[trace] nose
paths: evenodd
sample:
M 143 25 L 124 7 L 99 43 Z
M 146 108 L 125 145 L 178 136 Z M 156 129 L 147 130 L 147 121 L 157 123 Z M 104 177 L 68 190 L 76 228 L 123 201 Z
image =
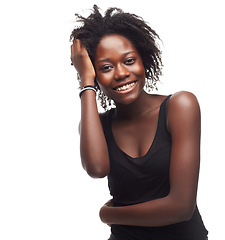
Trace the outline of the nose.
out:
M 116 68 L 115 74 L 114 76 L 117 81 L 120 80 L 121 80 L 130 76 L 130 73 L 126 67 L 127 66 L 122 65 L 124 64 L 119 64 Z

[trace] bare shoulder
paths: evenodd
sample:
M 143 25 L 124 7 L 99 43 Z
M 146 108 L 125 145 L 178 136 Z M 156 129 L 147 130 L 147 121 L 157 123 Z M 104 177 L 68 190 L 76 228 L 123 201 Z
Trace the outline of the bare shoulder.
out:
M 183 111 L 189 111 L 200 110 L 199 104 L 197 99 L 195 95 L 193 93 L 185 91 L 181 91 L 172 95 L 169 101 L 168 106 L 168 111 L 178 111 L 176 110 Z
M 172 95 L 170 99 L 169 104 L 170 108 L 183 108 L 187 110 L 187 109 L 192 108 L 196 106 L 196 107 L 198 106 L 199 108 L 199 104 L 198 101 L 196 97 L 193 93 L 185 91 L 181 91 Z
M 181 91 L 172 95 L 169 101 L 168 106 L 168 127 L 170 128 L 173 126 L 181 125 L 187 123 L 187 122 L 192 123 L 196 123 L 200 121 L 200 107 L 198 101 L 196 97 L 193 93 L 185 91 Z

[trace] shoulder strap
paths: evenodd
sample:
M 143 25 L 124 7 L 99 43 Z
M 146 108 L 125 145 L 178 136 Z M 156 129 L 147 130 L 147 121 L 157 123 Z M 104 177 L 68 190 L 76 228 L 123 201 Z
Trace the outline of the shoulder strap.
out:
M 171 94 L 167 96 L 165 100 L 165 118 L 167 121 L 167 117 L 168 105 L 169 100 L 172 95 L 173 94 Z
M 172 95 L 168 95 L 164 100 L 161 105 L 160 114 L 159 116 L 160 120 L 159 119 L 160 123 L 160 131 L 161 133 L 164 132 L 167 134 L 169 134 L 169 132 L 167 128 L 167 112 L 168 104 L 169 100 Z
M 105 136 L 108 136 L 109 134 L 110 126 L 111 122 L 112 112 L 113 110 L 112 109 L 104 113 L 99 114 L 99 115 L 102 125 Z

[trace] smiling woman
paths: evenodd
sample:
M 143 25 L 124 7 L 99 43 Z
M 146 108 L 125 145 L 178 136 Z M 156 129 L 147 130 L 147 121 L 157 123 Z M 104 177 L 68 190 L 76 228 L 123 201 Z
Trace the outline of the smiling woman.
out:
M 71 40 L 80 39 L 83 45 L 87 51 L 91 61 L 94 65 L 96 50 L 101 39 L 108 35 L 119 35 L 124 37 L 129 40 L 136 49 L 141 57 L 145 70 L 146 83 L 145 84 L 145 88 L 149 93 L 152 89 L 156 88 L 156 84 L 159 79 L 160 75 L 162 74 L 161 70 L 162 66 L 161 57 L 161 52 L 158 46 L 157 40 L 159 40 L 159 36 L 157 34 L 149 25 L 144 22 L 142 18 L 130 13 L 123 13 L 121 9 L 115 8 L 109 8 L 106 13 L 104 17 L 102 17 L 97 6 L 94 4 L 94 12 L 88 18 L 84 18 L 76 14 L 78 21 L 83 22 L 83 27 L 74 29 L 71 35 Z M 113 101 L 100 89 L 97 82 L 95 82 L 101 102 L 102 107 L 106 110 L 110 109 Z M 104 66 L 108 69 L 109 69 L 109 66 Z
M 167 96 L 151 94 L 143 90 L 154 88 L 161 74 L 161 53 L 156 42 L 158 36 L 141 18 L 112 7 L 106 11 L 105 16 L 101 15 L 98 7 L 94 5 L 94 12 L 87 18 L 77 16 L 84 26 L 74 29 L 71 36 L 73 43 L 71 47 L 71 60 L 80 77 L 82 95 L 81 96 L 80 145 L 81 160 L 84 168 L 91 177 L 96 178 L 108 177 L 110 193 L 114 199 L 107 202 L 100 210 L 100 219 L 111 227 L 111 232 L 110 240 L 146 240 L 150 239 L 175 240 L 207 240 L 207 233 L 196 204 L 196 200 L 200 159 L 200 109 L 196 97 L 190 92 L 180 92 Z M 96 88 L 106 112 L 99 115 L 95 96 Z M 115 103 L 115 107 L 109 109 L 111 100 Z
M 123 36 L 113 34 L 115 35 L 108 35 L 102 38 L 97 48 L 95 57 L 94 64 L 96 71 L 97 80 L 100 87 L 106 95 L 114 101 L 117 105 L 120 103 L 124 104 L 128 104 L 138 97 L 144 91 L 142 91 L 145 84 L 145 69 L 141 58 L 138 52 L 129 40 Z

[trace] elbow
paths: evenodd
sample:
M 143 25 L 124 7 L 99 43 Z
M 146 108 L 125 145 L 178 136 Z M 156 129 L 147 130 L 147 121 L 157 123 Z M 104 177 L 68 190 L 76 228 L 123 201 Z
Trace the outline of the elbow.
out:
M 189 211 L 186 211 L 184 215 L 183 214 L 184 221 L 188 221 L 191 220 L 192 217 L 194 212 L 194 208 L 191 209 L 187 210 Z
M 91 156 L 87 154 L 81 154 L 81 162 L 84 169 L 90 177 L 95 178 L 103 178 L 109 174 L 110 165 L 108 156 L 105 154 L 100 155 L 100 156 L 97 154 L 91 154 L 94 155 L 92 156 Z M 98 157 L 92 157 L 95 156 L 96 155 L 98 155 Z
M 177 223 L 182 222 L 189 221 L 192 217 L 196 207 L 196 201 L 192 199 L 176 198 L 170 198 L 170 196 L 168 196 L 169 202 L 171 213 L 173 217 L 173 223 Z
M 194 212 L 196 208 L 196 199 L 194 196 L 186 195 L 182 196 L 184 195 L 173 194 L 171 193 L 166 197 L 168 202 L 168 206 L 170 210 L 171 215 L 175 218 L 173 219 L 174 223 L 176 223 L 188 221 L 193 217 Z
M 108 172 L 104 171 L 97 171 L 99 170 L 95 171 L 91 170 L 86 170 L 88 175 L 93 178 L 103 178 L 107 176 L 108 174 Z
M 93 178 L 102 178 L 106 177 L 109 173 L 109 167 L 105 166 L 92 166 L 90 167 L 91 166 L 85 168 L 85 169 L 88 175 Z
M 178 214 L 179 222 L 188 221 L 192 218 L 195 208 L 195 205 L 191 205 L 187 206 L 182 206 L 181 209 L 180 209 Z

